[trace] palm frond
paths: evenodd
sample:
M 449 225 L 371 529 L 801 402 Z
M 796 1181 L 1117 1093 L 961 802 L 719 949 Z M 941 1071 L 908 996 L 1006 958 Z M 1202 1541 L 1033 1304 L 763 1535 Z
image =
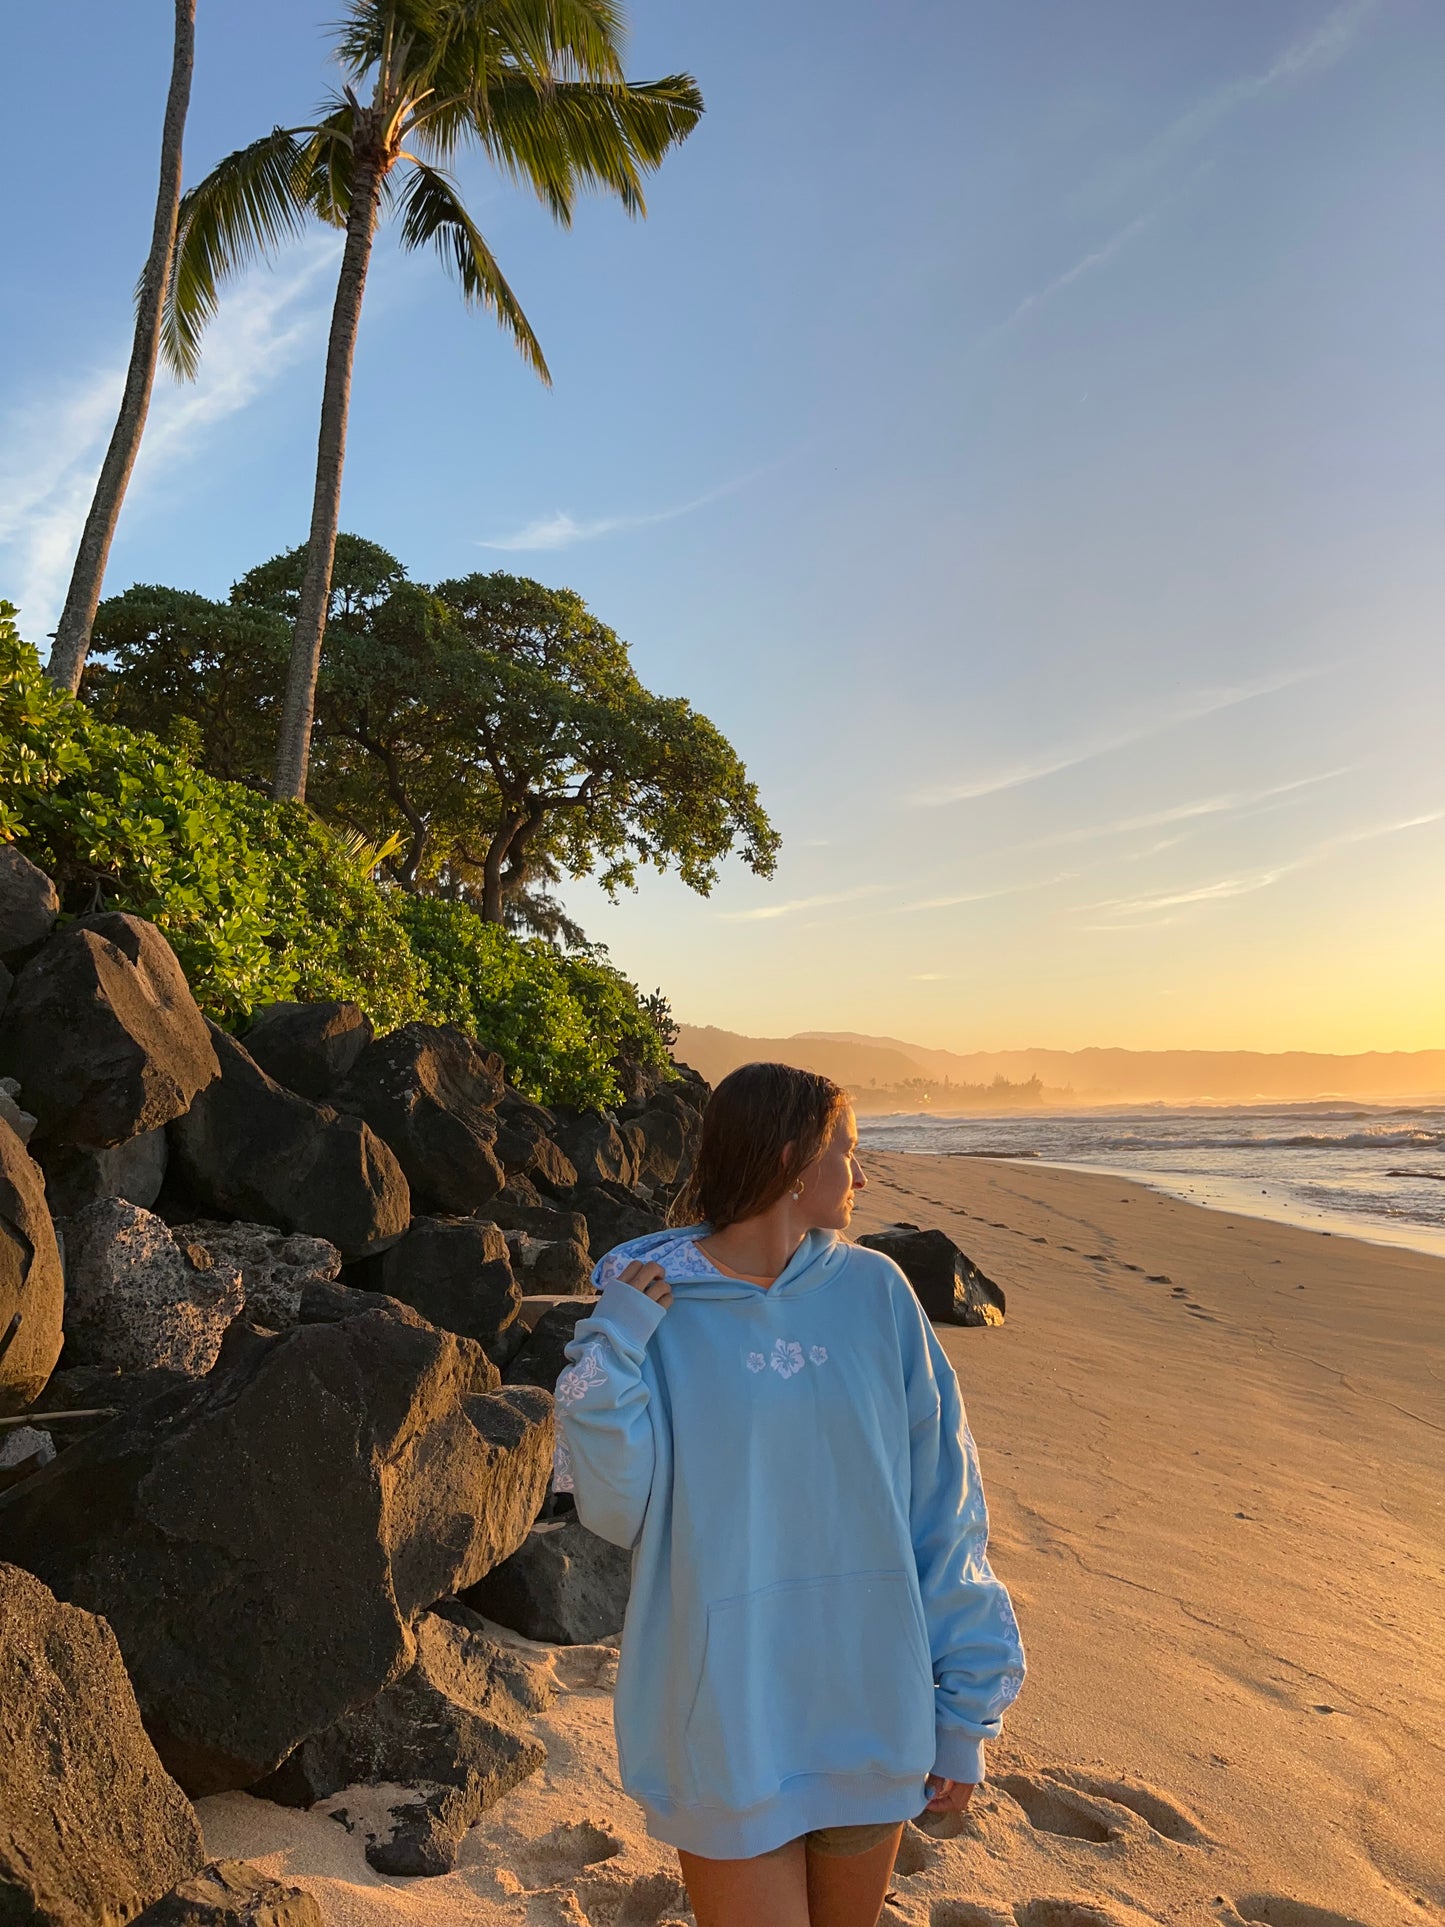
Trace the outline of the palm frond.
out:
M 201 335 L 217 310 L 220 284 L 258 257 L 266 257 L 285 240 L 297 237 L 303 230 L 307 210 L 305 157 L 309 146 L 297 137 L 312 130 L 277 129 L 222 160 L 180 203 L 176 253 L 163 316 L 162 353 L 172 370 L 186 379 L 194 378 L 199 362 Z
M 472 130 L 496 165 L 512 177 L 529 185 L 563 224 L 569 221 L 578 192 L 602 189 L 616 194 L 630 213 L 645 213 L 642 179 L 659 166 L 669 148 L 687 137 L 705 110 L 700 92 L 691 75 L 672 75 L 653 83 L 562 82 L 543 90 L 521 75 L 508 73 L 488 91 L 485 118 Z M 429 135 L 430 122 L 415 137 Z
M 488 245 L 462 203 L 454 184 L 439 170 L 413 158 L 408 178 L 397 199 L 402 217 L 399 240 L 410 251 L 434 244 L 445 265 L 456 275 L 465 301 L 488 307 L 513 338 L 522 355 L 549 386 L 551 378 L 538 341 Z

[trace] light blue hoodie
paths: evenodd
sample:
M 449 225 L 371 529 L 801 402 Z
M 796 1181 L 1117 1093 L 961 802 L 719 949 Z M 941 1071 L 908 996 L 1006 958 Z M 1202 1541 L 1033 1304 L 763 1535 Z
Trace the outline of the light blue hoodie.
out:
M 697 1248 L 698 1226 L 639 1238 L 607 1254 L 593 1276 L 603 1293 L 593 1314 L 578 1324 L 557 1389 L 560 1486 L 571 1486 L 583 1525 L 635 1553 L 614 1711 L 622 1779 L 659 1839 L 708 1858 L 751 1858 L 818 1827 L 906 1820 L 925 1806 L 929 1772 L 967 1783 L 983 1779 L 983 1749 L 1023 1682 L 1023 1656 L 1010 1600 L 986 1562 L 986 1509 L 954 1372 L 903 1274 L 890 1259 L 829 1233 L 812 1232 L 767 1290 L 723 1275 Z M 632 1259 L 661 1265 L 675 1294 L 667 1310 L 617 1276 Z

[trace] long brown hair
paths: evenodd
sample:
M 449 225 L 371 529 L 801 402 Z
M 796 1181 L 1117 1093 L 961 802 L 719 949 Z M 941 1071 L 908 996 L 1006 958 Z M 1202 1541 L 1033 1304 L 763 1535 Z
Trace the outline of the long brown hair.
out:
M 693 1174 L 669 1214 L 677 1224 L 707 1221 L 715 1231 L 764 1212 L 786 1193 L 826 1147 L 836 1123 L 850 1102 L 845 1090 L 825 1076 L 779 1063 L 755 1062 L 738 1067 L 717 1084 L 704 1114 L 701 1142 Z

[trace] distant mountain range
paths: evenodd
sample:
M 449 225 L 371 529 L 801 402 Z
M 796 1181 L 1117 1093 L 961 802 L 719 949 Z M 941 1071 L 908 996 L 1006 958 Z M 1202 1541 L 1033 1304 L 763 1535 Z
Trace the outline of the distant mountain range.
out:
M 1363 1099 L 1413 1098 L 1445 1092 L 1445 1050 L 1341 1055 L 1303 1052 L 1147 1051 L 1107 1048 L 1068 1051 L 1039 1048 L 997 1052 L 954 1053 L 894 1039 L 853 1033 L 806 1032 L 783 1038 L 750 1037 L 711 1027 L 681 1025 L 675 1055 L 714 1082 L 743 1062 L 768 1058 L 821 1072 L 859 1094 L 869 1109 L 888 1108 L 923 1107 L 918 1081 L 974 1088 L 957 1094 L 957 1108 L 973 1108 L 985 1099 L 978 1089 L 1004 1079 L 1003 1101 L 1021 1102 L 1019 1087 L 1039 1079 L 1044 1103 L 1069 1103 L 1308 1100 L 1336 1096 Z M 951 1108 L 947 1089 L 929 1092 L 928 1108 Z

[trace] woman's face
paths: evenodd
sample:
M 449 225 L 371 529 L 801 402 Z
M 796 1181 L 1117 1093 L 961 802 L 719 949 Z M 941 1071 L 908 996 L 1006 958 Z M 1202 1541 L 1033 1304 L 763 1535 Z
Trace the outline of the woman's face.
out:
M 850 1223 L 855 1193 L 866 1187 L 867 1181 L 855 1158 L 858 1140 L 855 1116 L 849 1106 L 840 1114 L 827 1145 L 818 1158 L 802 1177 L 803 1194 L 796 1206 L 810 1228 L 845 1231 Z

